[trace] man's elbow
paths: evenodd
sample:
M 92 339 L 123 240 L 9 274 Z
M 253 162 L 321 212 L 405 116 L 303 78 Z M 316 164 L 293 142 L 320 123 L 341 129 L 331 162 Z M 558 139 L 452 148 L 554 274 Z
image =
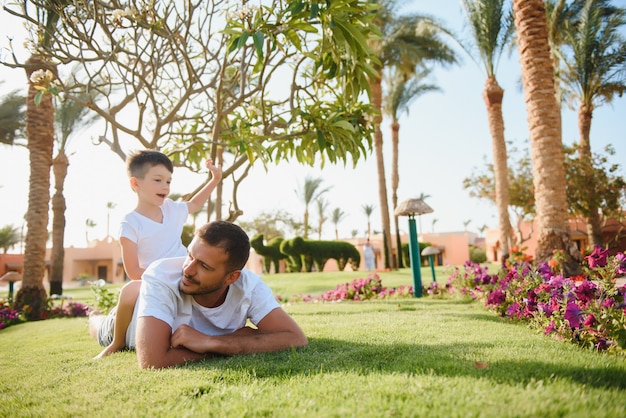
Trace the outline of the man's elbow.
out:
M 300 332 L 296 336 L 292 342 L 292 348 L 296 348 L 306 346 L 308 343 L 308 338 L 304 335 L 305 334 Z
M 148 355 L 137 350 L 137 355 L 138 365 L 140 369 L 159 369 L 164 368 L 169 366 L 167 365 L 157 357 Z

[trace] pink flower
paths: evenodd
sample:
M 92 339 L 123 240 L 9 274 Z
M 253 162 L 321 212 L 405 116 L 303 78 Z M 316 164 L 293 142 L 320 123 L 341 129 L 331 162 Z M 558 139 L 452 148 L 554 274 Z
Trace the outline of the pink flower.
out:
M 585 320 L 583 324 L 586 327 L 591 328 L 595 325 L 596 321 L 596 319 L 593 314 L 589 314 Z
M 584 258 L 586 259 L 590 268 L 603 267 L 607 265 L 607 259 L 609 251 L 607 250 L 603 250 L 600 246 L 595 246 L 591 254 Z

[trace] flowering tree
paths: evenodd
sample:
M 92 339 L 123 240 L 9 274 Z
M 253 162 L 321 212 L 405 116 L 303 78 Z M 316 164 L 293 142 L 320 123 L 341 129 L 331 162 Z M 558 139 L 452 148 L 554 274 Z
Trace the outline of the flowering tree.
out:
M 368 119 L 370 107 L 362 96 L 368 92 L 367 76 L 374 74 L 367 39 L 377 31 L 371 22 L 373 5 L 364 0 L 333 0 L 321 3 L 271 0 L 253 8 L 245 1 L 212 0 L 199 2 L 92 1 L 87 7 L 83 1 L 69 0 L 61 2 L 44 2 L 38 7 L 53 10 L 60 18 L 53 29 L 34 22 L 24 0 L 5 5 L 5 11 L 26 21 L 33 40 L 55 31 L 48 46 L 33 42 L 31 47 L 58 63 L 60 72 L 67 70 L 70 63 L 79 63 L 80 69 L 73 69 L 71 82 L 63 82 L 59 90 L 64 99 L 84 104 L 107 122 L 98 143 L 107 145 L 124 160 L 127 150 L 138 148 L 160 149 L 169 154 L 175 163 L 195 170 L 208 154 L 223 167 L 223 183 L 232 182 L 232 196 L 228 216 L 222 216 L 222 185 L 218 186 L 215 217 L 233 220 L 242 213 L 237 204 L 237 188 L 256 159 L 266 163 L 292 158 L 307 164 L 353 160 L 354 164 L 371 146 Z M 16 55 L 14 66 L 21 65 Z
M 313 164 L 318 156 L 322 162 L 358 161 L 371 146 L 368 118 L 370 107 L 361 97 L 368 92 L 367 77 L 374 73 L 367 41 L 376 30 L 371 22 L 373 5 L 365 0 L 330 0 L 323 3 L 271 0 L 249 8 L 246 1 L 209 0 L 200 2 L 95 1 L 87 3 L 77 0 L 31 2 L 20 0 L 3 5 L 4 12 L 24 21 L 30 36 L 28 61 L 12 50 L 12 61 L 1 64 L 25 68 L 30 81 L 28 100 L 27 131 L 32 171 L 41 175 L 31 175 L 29 212 L 23 287 L 17 297 L 19 305 L 42 306 L 45 249 L 53 134 L 52 94 L 83 105 L 107 121 L 99 140 L 125 160 L 126 151 L 138 148 L 159 149 L 169 154 L 177 165 L 197 169 L 207 153 L 223 167 L 223 179 L 216 191 L 215 217 L 233 220 L 242 213 L 237 204 L 237 188 L 257 159 L 265 163 L 295 157 L 299 162 Z M 227 218 L 222 216 L 222 183 L 232 181 L 232 197 Z

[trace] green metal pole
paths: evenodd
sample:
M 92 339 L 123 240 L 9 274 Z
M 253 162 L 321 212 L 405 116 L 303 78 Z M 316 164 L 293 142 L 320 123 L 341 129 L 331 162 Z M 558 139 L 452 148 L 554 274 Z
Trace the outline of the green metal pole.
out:
M 8 301 L 9 305 L 12 305 L 13 301 L 14 287 L 14 282 L 10 281 L 12 282 L 9 282 L 9 290 Z
M 429 257 L 429 262 L 431 269 L 432 276 L 433 278 L 433 282 L 436 282 L 436 279 L 434 265 L 434 255 L 430 254 L 432 255 L 427 256 Z
M 422 290 L 421 267 L 418 238 L 416 229 L 416 225 L 414 216 L 409 216 L 409 240 L 410 258 L 413 276 L 414 297 L 422 297 Z

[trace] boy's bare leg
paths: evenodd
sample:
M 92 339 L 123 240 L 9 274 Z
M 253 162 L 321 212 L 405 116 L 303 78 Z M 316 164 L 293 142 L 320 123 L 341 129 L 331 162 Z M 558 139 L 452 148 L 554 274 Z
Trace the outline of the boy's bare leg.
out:
M 123 350 L 126 346 L 126 332 L 131 321 L 135 305 L 140 291 L 141 281 L 137 280 L 127 283 L 121 290 L 118 302 L 116 315 L 114 320 L 113 341 L 100 353 L 93 359 L 99 359 L 115 352 Z M 91 324 L 90 326 L 90 334 L 91 332 Z
M 88 325 L 89 333 L 93 338 L 97 340 L 98 338 L 98 332 L 100 328 L 102 322 L 105 318 L 105 316 L 100 314 L 90 314 L 89 316 Z

